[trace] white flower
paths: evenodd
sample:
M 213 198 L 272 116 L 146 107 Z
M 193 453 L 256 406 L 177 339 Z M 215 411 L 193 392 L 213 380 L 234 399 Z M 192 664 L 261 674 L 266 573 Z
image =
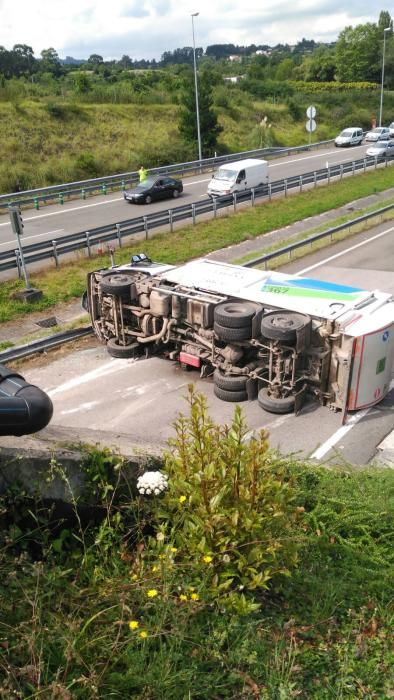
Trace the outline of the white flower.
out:
M 140 494 L 146 494 L 150 495 L 153 494 L 158 495 L 168 488 L 168 476 L 160 471 L 147 471 L 141 476 L 137 480 L 137 489 Z

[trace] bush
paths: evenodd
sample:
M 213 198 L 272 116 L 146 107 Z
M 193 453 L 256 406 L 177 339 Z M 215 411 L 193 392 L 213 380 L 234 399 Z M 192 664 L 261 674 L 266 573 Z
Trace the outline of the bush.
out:
M 191 417 L 180 416 L 175 423 L 176 438 L 169 441 L 171 449 L 165 456 L 165 470 L 169 477 L 169 488 L 159 506 L 152 507 L 151 522 L 158 535 L 149 539 L 145 555 L 151 564 L 160 565 L 164 544 L 169 542 L 177 553 L 176 570 L 183 588 L 187 582 L 194 588 L 200 588 L 203 583 L 206 600 L 216 601 L 220 606 L 243 614 L 259 607 L 255 598 L 248 598 L 248 592 L 266 590 L 277 575 L 288 576 L 297 559 L 297 550 L 291 528 L 298 516 L 291 484 L 278 469 L 274 470 L 266 432 L 262 431 L 257 438 L 246 440 L 248 431 L 240 407 L 236 406 L 231 426 L 221 426 L 214 423 L 208 414 L 205 396 L 194 392 L 190 385 L 188 399 Z

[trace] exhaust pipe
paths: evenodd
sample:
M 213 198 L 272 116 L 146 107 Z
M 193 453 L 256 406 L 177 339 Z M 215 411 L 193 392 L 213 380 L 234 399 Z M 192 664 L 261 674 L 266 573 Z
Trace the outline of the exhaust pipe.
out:
M 37 387 L 26 382 L 22 376 L 0 364 L 0 436 L 12 435 L 20 436 L 36 432 L 44 428 L 49 422 L 53 413 L 52 401 L 46 393 Z

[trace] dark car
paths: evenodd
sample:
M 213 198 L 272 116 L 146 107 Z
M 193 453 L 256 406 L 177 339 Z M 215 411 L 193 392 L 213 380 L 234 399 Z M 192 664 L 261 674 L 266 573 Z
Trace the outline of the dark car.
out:
M 183 186 L 182 181 L 166 176 L 161 176 L 157 177 L 149 177 L 144 181 L 132 189 L 125 192 L 124 195 L 125 200 L 131 203 L 144 203 L 148 204 L 155 200 L 178 197 L 183 190 Z

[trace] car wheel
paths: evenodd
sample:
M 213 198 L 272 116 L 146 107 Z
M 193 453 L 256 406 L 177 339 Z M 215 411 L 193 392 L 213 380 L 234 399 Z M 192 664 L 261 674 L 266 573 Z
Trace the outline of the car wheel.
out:
M 238 328 L 249 327 L 254 316 L 258 308 L 250 302 L 224 302 L 215 307 L 214 312 L 214 320 L 221 325 L 228 328 Z
M 107 343 L 107 351 L 112 357 L 121 359 L 136 358 L 141 350 L 141 346 L 137 343 L 132 343 L 128 345 L 124 345 L 120 344 L 118 338 L 110 338 Z
M 130 287 L 134 280 L 134 275 L 128 275 L 120 272 L 106 275 L 100 280 L 100 289 L 102 293 L 109 294 L 126 298 L 130 298 Z
M 177 198 L 178 197 L 180 193 L 179 190 L 175 189 L 173 191 L 173 198 Z
M 220 369 L 215 369 L 213 377 L 215 386 L 221 389 L 224 389 L 228 391 L 245 391 L 247 378 L 245 375 L 228 375 L 224 374 Z
M 258 402 L 259 406 L 268 412 L 276 414 L 286 414 L 294 411 L 295 403 L 295 397 L 291 395 L 284 397 L 276 397 L 271 394 L 269 387 L 263 387 L 258 394 Z
M 230 342 L 237 341 L 245 340 L 251 338 L 252 332 L 251 324 L 245 327 L 237 328 L 231 328 L 222 325 L 214 321 L 214 331 L 217 335 L 219 339 Z
M 297 331 L 299 331 L 311 323 L 310 316 L 290 311 L 269 312 L 261 319 L 261 332 L 262 336 L 270 340 L 279 340 L 283 342 L 292 342 L 296 340 L 297 335 Z
M 216 397 L 223 401 L 230 402 L 241 402 L 247 400 L 248 396 L 246 390 L 226 390 L 214 384 L 214 393 Z
M 150 195 L 146 195 L 145 200 L 145 204 L 150 204 L 152 201 L 152 197 Z

